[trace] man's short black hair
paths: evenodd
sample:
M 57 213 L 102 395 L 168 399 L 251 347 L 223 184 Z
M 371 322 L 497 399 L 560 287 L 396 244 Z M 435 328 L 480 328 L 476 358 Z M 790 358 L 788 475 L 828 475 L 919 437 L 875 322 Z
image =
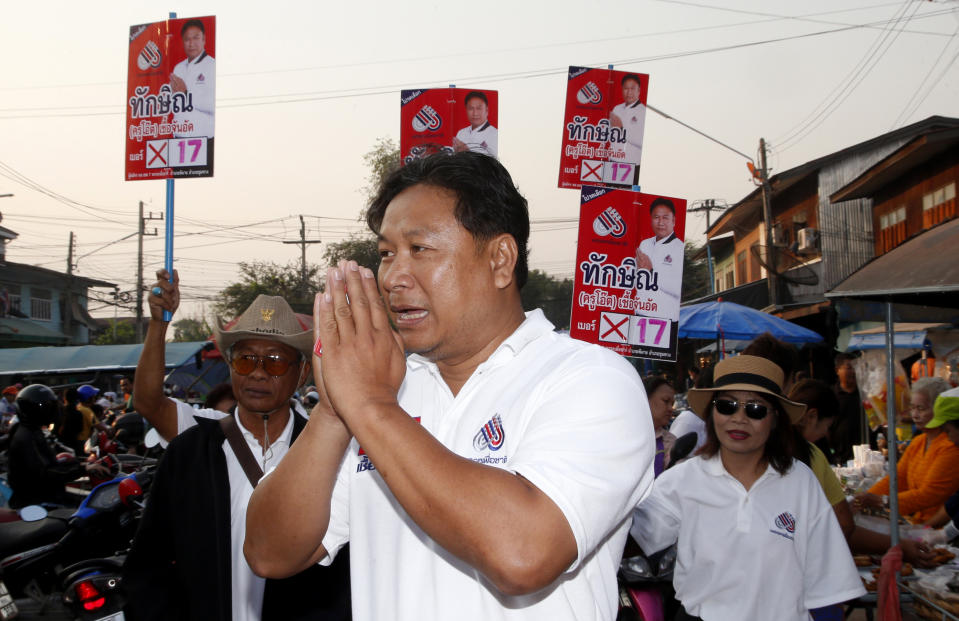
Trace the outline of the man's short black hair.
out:
M 188 19 L 184 24 L 181 29 L 181 39 L 185 34 L 186 30 L 191 27 L 195 27 L 199 28 L 205 37 L 205 28 L 201 20 L 197 19 Z
M 667 207 L 673 214 L 675 216 L 676 212 L 675 207 L 672 201 L 666 198 L 658 197 L 652 203 L 650 207 L 650 215 L 656 207 L 661 206 Z
M 484 92 L 478 91 L 470 91 L 466 96 L 464 100 L 464 105 L 468 105 L 470 100 L 474 98 L 478 98 L 482 100 L 488 107 L 489 105 L 487 97 Z
M 631 80 L 636 82 L 639 87 L 642 88 L 642 83 L 638 75 L 634 74 L 627 74 L 622 78 L 621 82 L 621 86 L 625 86 L 626 82 Z
M 468 151 L 453 154 L 437 153 L 421 159 L 412 160 L 386 177 L 372 201 L 367 212 L 367 223 L 372 231 L 378 235 L 388 206 L 395 197 L 408 188 L 418 185 L 431 186 L 452 192 L 456 197 L 453 217 L 478 241 L 485 241 L 504 233 L 511 235 L 516 241 L 518 253 L 514 274 L 518 287 L 523 288 L 528 276 L 528 241 L 530 228 L 527 201 L 518 191 L 508 171 L 495 158 L 482 154 Z

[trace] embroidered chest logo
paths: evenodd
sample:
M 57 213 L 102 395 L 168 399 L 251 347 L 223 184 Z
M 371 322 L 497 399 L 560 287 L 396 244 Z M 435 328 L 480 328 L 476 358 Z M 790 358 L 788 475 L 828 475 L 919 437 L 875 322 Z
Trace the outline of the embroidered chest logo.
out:
M 500 415 L 496 414 L 484 425 L 474 437 L 473 444 L 474 448 L 478 451 L 482 451 L 488 448 L 493 451 L 499 450 L 503 445 L 505 438 L 505 434 Z
M 672 264 L 672 260 L 671 255 L 666 255 L 666 256 L 663 261 L 666 264 L 670 265 Z
M 783 512 L 776 517 L 775 522 L 775 526 L 790 533 L 795 533 L 796 521 L 793 515 L 788 512 Z
M 205 76 L 202 74 L 200 74 L 197 78 L 197 82 L 200 83 L 205 83 Z

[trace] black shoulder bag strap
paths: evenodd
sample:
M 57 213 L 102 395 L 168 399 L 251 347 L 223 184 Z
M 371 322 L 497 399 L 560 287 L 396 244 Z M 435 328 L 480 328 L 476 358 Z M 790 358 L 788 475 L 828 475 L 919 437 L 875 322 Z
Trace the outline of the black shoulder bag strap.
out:
M 254 489 L 255 489 L 263 473 L 247 443 L 242 436 L 233 414 L 220 418 L 219 423 L 226 437 L 243 470 Z

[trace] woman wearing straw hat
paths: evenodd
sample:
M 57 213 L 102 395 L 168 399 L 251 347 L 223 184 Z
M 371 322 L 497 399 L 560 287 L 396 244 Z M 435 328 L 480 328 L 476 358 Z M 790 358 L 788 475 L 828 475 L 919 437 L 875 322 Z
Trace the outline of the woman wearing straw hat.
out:
M 809 620 L 809 610 L 859 597 L 865 592 L 835 516 L 811 470 L 793 458 L 792 424 L 802 416 L 806 406 L 787 400 L 782 393 L 783 373 L 772 361 L 752 356 L 740 356 L 717 363 L 713 388 L 691 390 L 687 397 L 690 407 L 706 421 L 707 441 L 696 457 L 669 470 L 656 480 L 652 494 L 637 508 L 631 532 L 648 554 L 678 541 L 674 586 L 682 608 L 676 618 L 710 621 L 752 619 Z

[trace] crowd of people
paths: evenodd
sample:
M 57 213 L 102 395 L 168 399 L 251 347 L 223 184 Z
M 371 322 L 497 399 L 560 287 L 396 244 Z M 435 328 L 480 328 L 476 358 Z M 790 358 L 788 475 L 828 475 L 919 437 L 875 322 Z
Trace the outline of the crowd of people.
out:
M 857 527 L 852 510 L 881 504 L 890 490 L 882 481 L 850 505 L 828 461 L 846 453 L 829 442 L 855 442 L 858 420 L 846 404 L 856 382 L 843 375 L 847 359 L 837 358 L 838 390 L 814 378 L 795 382 L 795 350 L 765 334 L 741 354 L 695 372 L 685 396 L 690 407 L 673 419 L 676 389 L 666 377 L 641 377 L 625 359 L 605 349 L 561 336 L 537 309 L 524 313 L 519 292 L 527 277 L 529 219 L 526 202 L 501 164 L 482 154 L 467 152 L 418 159 L 389 175 L 366 213 L 382 258 L 378 274 L 349 260 L 330 267 L 309 327 L 302 324 L 284 299 L 261 294 L 229 328 L 217 327 L 213 336 L 230 369 L 230 384 L 211 390 L 200 408 L 164 394 L 164 346 L 170 319 L 180 304 L 179 274 L 160 270 L 149 296 L 150 322 L 132 386 L 127 380 L 114 395 L 86 385 L 62 395 L 56 434 L 80 455 L 91 430 L 112 424 L 120 435 L 131 412 L 159 431 L 166 448 L 124 570 L 128 619 L 616 619 L 618 599 L 617 570 L 630 535 L 649 554 L 675 543 L 677 620 L 842 618 L 842 604 L 865 594 L 850 551 L 886 552 L 890 537 Z M 900 505 L 911 519 L 935 524 L 929 540 L 959 535 L 959 469 L 959 400 L 936 383 L 915 383 L 911 413 L 920 432 L 899 461 Z M 928 542 L 903 541 L 904 554 L 920 565 L 928 558 Z M 20 426 L 53 424 L 47 408 Z

